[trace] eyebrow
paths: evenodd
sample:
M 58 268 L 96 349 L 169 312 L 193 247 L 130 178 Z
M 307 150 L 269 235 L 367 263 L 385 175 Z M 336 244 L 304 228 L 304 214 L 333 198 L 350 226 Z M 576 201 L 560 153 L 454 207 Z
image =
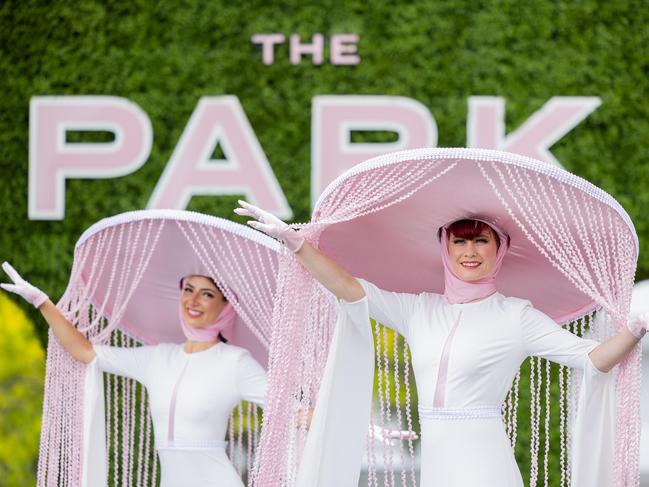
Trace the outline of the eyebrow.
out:
M 454 239 L 469 240 L 473 240 L 477 238 L 483 237 L 492 238 L 492 235 L 489 233 L 485 231 L 484 233 L 481 233 L 475 236 L 474 238 L 470 239 L 466 237 L 464 237 L 453 235 L 452 238 Z
M 208 288 L 200 288 L 199 291 L 207 291 L 215 293 L 216 292 L 214 289 Z M 195 289 L 195 286 L 189 283 L 186 283 L 185 286 L 188 286 L 192 288 L 193 289 Z

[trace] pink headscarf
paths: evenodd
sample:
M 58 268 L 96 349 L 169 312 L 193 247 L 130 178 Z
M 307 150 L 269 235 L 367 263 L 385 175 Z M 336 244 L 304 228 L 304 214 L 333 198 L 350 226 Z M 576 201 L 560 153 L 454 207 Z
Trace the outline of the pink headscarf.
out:
M 492 224 L 482 220 L 471 218 L 467 218 L 485 223 L 498 235 L 500 242 L 496 257 L 496 261 L 490 273 L 486 276 L 475 281 L 465 281 L 459 278 L 453 271 L 448 251 L 448 240 L 447 229 L 453 222 L 446 225 L 441 229 L 441 254 L 445 277 L 445 286 L 444 295 L 450 304 L 465 303 L 484 298 L 496 292 L 496 286 L 495 279 L 501 267 L 505 255 L 509 247 L 509 236 L 503 232 Z
M 236 321 L 237 315 L 236 311 L 233 306 L 228 302 L 216 319 L 211 325 L 201 328 L 196 328 L 189 325 L 186 321 L 182 311 L 182 302 L 179 307 L 179 316 L 182 330 L 186 338 L 189 340 L 200 342 L 212 341 L 218 338 L 219 334 L 232 327 Z M 183 286 L 181 281 L 181 295 Z

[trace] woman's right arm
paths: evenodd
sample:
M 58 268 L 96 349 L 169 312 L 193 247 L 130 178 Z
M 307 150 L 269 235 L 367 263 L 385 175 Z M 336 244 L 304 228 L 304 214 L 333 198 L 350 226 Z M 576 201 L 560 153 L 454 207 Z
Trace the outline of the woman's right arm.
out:
M 339 298 L 345 301 L 350 302 L 358 301 L 364 297 L 365 293 L 358 280 L 339 264 L 316 249 L 307 242 L 304 242 L 300 249 L 296 252 L 296 256 L 301 263 L 312 275 L 317 280 L 326 288 Z
M 339 298 L 349 302 L 354 302 L 364 297 L 365 293 L 358 280 L 335 261 L 321 253 L 307 242 L 296 232 L 284 222 L 268 212 L 243 201 L 238 201 L 241 207 L 234 210 L 237 214 L 254 218 L 254 220 L 248 222 L 249 225 L 283 242 L 287 248 L 294 252 L 301 263 L 321 284 Z
M 22 297 L 39 310 L 61 344 L 75 359 L 87 364 L 93 360 L 96 354 L 91 342 L 69 322 L 47 296 L 47 295 L 37 288 L 26 281 L 15 271 L 11 265 L 6 262 L 2 266 L 3 269 L 12 280 L 14 284 L 1 284 L 2 288 L 10 292 L 17 294 Z
M 91 362 L 96 355 L 96 353 L 91 342 L 68 321 L 50 299 L 48 299 L 38 308 L 62 346 L 71 354 L 73 358 L 87 364 Z
M 408 328 L 410 319 L 417 305 L 419 297 L 415 294 L 391 292 L 382 290 L 370 282 L 361 283 L 337 262 L 323 254 L 312 246 L 297 232 L 273 215 L 243 201 L 239 201 L 241 208 L 234 209 L 237 214 L 254 218 L 254 220 L 248 221 L 249 225 L 281 241 L 289 250 L 293 251 L 300 262 L 321 284 L 339 298 L 349 303 L 353 303 L 367 296 L 370 316 L 408 338 L 409 334 Z

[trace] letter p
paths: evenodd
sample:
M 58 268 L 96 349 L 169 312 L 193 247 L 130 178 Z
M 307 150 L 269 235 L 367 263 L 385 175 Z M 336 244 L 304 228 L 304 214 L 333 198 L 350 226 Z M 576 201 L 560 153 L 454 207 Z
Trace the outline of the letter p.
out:
M 33 96 L 30 102 L 29 179 L 28 202 L 28 217 L 33 220 L 59 220 L 65 217 L 65 180 L 69 178 L 85 178 L 89 179 L 112 178 L 127 175 L 139 169 L 148 158 L 152 143 L 152 128 L 148 116 L 135 104 L 124 98 L 109 96 Z M 67 134 L 71 131 L 99 131 L 112 132 L 115 140 L 108 142 L 67 142 Z

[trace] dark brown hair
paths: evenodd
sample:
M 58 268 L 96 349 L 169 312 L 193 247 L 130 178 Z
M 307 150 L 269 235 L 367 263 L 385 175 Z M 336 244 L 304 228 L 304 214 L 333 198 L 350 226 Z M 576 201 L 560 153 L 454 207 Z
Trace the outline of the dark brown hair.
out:
M 208 276 L 203 275 L 199 275 L 197 276 L 203 277 L 207 279 L 211 282 L 221 295 L 224 301 L 228 301 L 227 297 L 225 295 L 221 289 L 217 284 L 214 279 Z M 185 277 L 189 277 L 187 276 L 184 277 L 179 280 L 179 290 L 183 290 L 184 283 Z
M 492 231 L 495 237 L 497 247 L 500 247 L 500 239 L 497 232 L 492 227 L 486 223 L 478 220 L 468 219 L 462 219 L 464 220 L 459 220 L 451 224 L 447 229 L 447 235 L 450 237 L 451 232 L 456 237 L 468 240 L 473 240 L 479 236 L 486 228 Z

